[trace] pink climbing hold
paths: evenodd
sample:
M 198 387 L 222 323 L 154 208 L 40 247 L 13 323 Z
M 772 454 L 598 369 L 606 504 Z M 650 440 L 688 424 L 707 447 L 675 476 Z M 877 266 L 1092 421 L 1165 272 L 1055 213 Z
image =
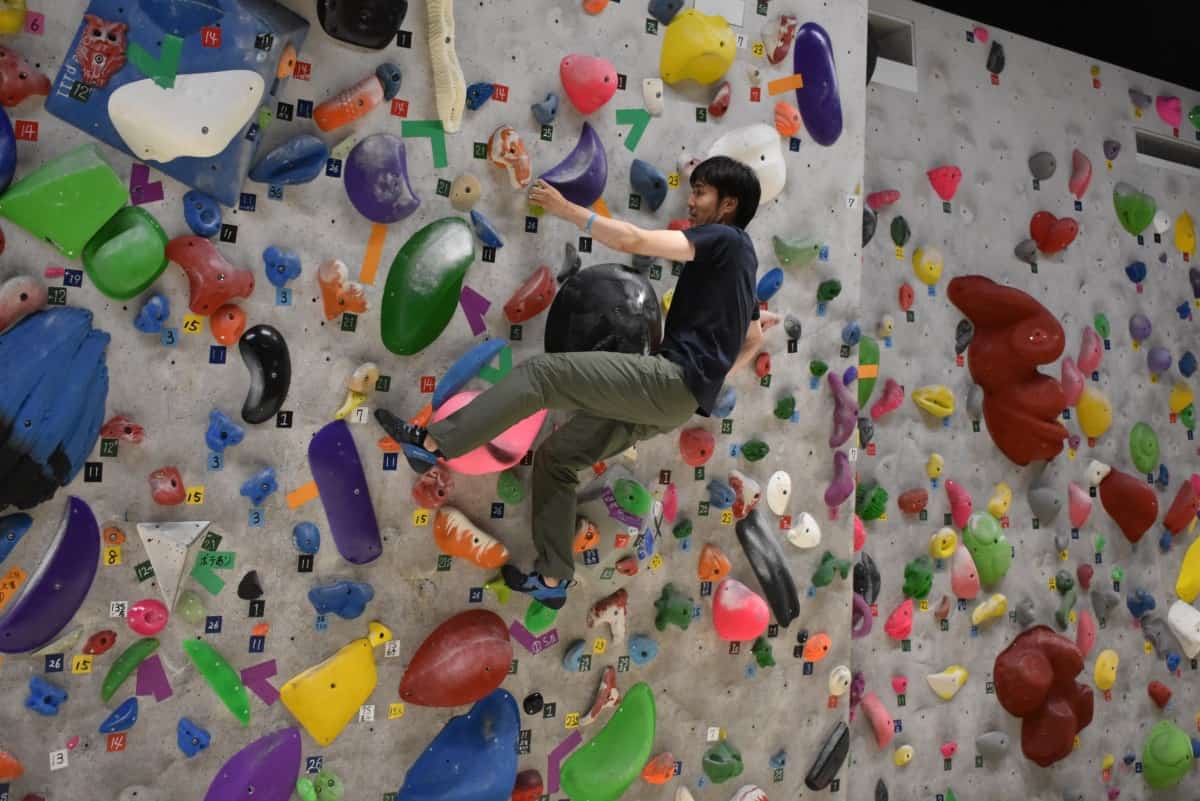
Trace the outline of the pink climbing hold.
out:
M 1079 529 L 1083 527 L 1089 517 L 1092 510 L 1093 500 L 1087 491 L 1074 482 L 1070 482 L 1068 489 L 1068 505 L 1071 528 Z
M 1082 336 L 1080 351 L 1076 363 L 1080 371 L 1085 375 L 1089 375 L 1097 370 L 1101 362 L 1103 354 L 1102 341 L 1098 334 L 1089 326 L 1085 326 Z
M 943 165 L 927 172 L 927 176 L 934 190 L 942 200 L 949 202 L 954 198 L 962 177 L 961 169 L 956 166 L 948 165 Z
M 1061 368 L 1061 384 L 1067 406 L 1074 407 L 1078 402 L 1084 388 L 1085 378 L 1082 372 L 1071 357 L 1063 357 Z
M 665 522 L 672 523 L 676 520 L 678 513 L 678 492 L 675 484 L 671 481 L 664 493 L 663 502 L 663 515 Z
M 901 198 L 901 193 L 897 190 L 884 190 L 871 193 L 867 197 L 867 204 L 872 210 L 877 212 L 897 202 Z
M 887 618 L 884 628 L 889 637 L 896 640 L 907 639 L 911 633 L 913 624 L 914 607 L 912 598 L 906 598 Z
M 965 527 L 973 509 L 973 502 L 968 492 L 952 479 L 948 479 L 944 483 L 951 509 L 952 519 L 955 526 L 960 529 Z
M 1078 615 L 1077 622 L 1076 644 L 1084 659 L 1086 660 L 1096 641 L 1097 629 L 1096 623 L 1092 615 L 1087 609 L 1082 609 Z
M 956 597 L 969 600 L 976 598 L 980 590 L 980 582 L 976 566 L 972 556 L 965 546 L 960 543 L 951 558 L 951 587 Z
M 871 407 L 870 414 L 873 420 L 877 421 L 901 406 L 904 400 L 904 391 L 902 386 L 892 378 L 888 377 L 885 382 L 881 395 Z
M 606 59 L 589 55 L 574 54 L 564 57 L 560 63 L 560 77 L 565 91 L 575 108 L 583 115 L 588 115 L 605 105 L 613 96 L 617 88 L 617 73 L 613 64 Z
M 514 466 L 520 461 L 536 439 L 548 412 L 542 409 L 509 427 L 490 441 L 462 455 L 446 460 L 445 464 L 453 471 L 468 475 L 480 475 L 499 472 Z M 468 404 L 481 393 L 475 389 L 458 393 L 446 400 L 434 413 L 433 422 L 438 422 Z
M 1160 118 L 1169 126 L 1173 128 L 1180 127 L 1182 119 L 1182 106 L 1180 98 L 1176 96 L 1158 96 L 1155 101 L 1156 110 Z
M 1072 172 L 1069 182 L 1069 191 L 1078 199 L 1082 199 L 1088 188 L 1092 177 L 1092 165 L 1090 159 L 1078 149 L 1074 149 L 1072 156 Z
M 956 742 L 950 741 L 943 744 L 942 745 L 939 750 L 944 759 L 951 759 L 956 754 L 958 746 Z
M 152 636 L 158 633 L 167 625 L 169 617 L 167 608 L 160 600 L 148 598 L 136 602 L 128 608 L 126 619 L 127 625 L 136 633 L 141 636 Z
M 855 553 L 859 552 L 864 547 L 866 539 L 866 532 L 865 525 L 859 515 L 854 514 L 854 545 L 853 549 Z
M 905 694 L 908 686 L 908 681 L 906 677 L 901 675 L 891 677 L 891 685 L 895 694 L 900 695 Z
M 989 30 L 981 26 L 976 26 L 973 31 L 973 34 L 976 41 L 982 44 L 987 44 L 990 38 Z
M 877 745 L 881 750 L 887 747 L 891 742 L 895 732 L 893 720 L 880 699 L 872 692 L 866 692 L 860 703 L 863 710 L 872 726 Z M 911 600 L 907 602 L 911 605 Z
M 719 637 L 726 641 L 753 641 L 765 632 L 769 623 L 770 611 L 766 601 L 743 583 L 731 578 L 726 578 L 717 586 L 713 599 L 713 610 L 714 626 Z

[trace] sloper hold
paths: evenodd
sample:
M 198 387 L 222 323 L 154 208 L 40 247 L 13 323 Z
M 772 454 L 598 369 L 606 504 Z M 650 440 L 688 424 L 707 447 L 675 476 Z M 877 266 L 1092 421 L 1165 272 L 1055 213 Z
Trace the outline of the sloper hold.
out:
M 152 523 L 137 523 L 137 530 L 148 558 L 154 568 L 155 580 L 168 608 L 174 609 L 184 571 L 188 569 L 189 548 L 209 529 L 210 521 L 191 521 L 187 522 Z
M 318 0 L 317 7 L 318 18 L 324 30 L 332 37 L 351 44 L 375 50 L 383 49 L 392 42 L 405 19 L 408 7 L 408 0 Z
M 424 349 L 442 333 L 457 309 L 465 273 L 474 260 L 474 236 L 470 225 L 460 218 L 448 217 L 434 221 L 413 234 L 397 254 L 390 267 L 381 302 L 381 337 L 388 350 L 398 355 L 412 355 Z
M 203 801 L 287 801 L 291 798 L 301 765 L 301 742 L 298 728 L 291 727 L 271 733 L 253 742 L 238 752 L 226 762 L 214 777 Z
M 0 198 L 0 215 L 25 229 L 38 238 L 47 241 L 69 258 L 78 257 L 89 240 L 129 201 L 129 190 L 100 154 L 98 145 L 86 144 L 55 159 L 46 162 L 14 184 Z
M 723 16 L 705 14 L 691 7 L 675 15 L 663 36 L 659 68 L 663 80 L 672 85 L 688 79 L 707 85 L 721 79 L 732 65 L 737 54 L 732 30 Z
M 321 139 L 309 134 L 302 134 L 294 137 L 272 149 L 250 171 L 248 177 L 253 181 L 274 185 L 298 185 L 311 182 L 324 173 L 329 155 L 329 148 Z
M 615 94 L 617 87 L 617 71 L 611 62 L 601 57 L 579 54 L 564 56 L 560 63 L 559 72 L 565 93 L 580 114 L 588 115 L 605 105 Z
M 805 777 L 805 784 L 810 790 L 819 791 L 827 787 L 840 769 L 848 754 L 850 742 L 849 728 L 844 721 L 838 720 L 825 740 Z
M 520 726 L 520 714 L 515 699 L 506 691 L 497 689 L 473 705 L 468 714 L 452 717 L 407 771 L 396 801 L 495 801 L 511 798 L 517 774 L 517 743 Z M 576 801 L 587 801 L 586 796 L 571 794 Z
M 36 649 L 52 640 L 67 624 L 81 605 L 93 582 L 100 558 L 100 531 L 90 507 L 79 498 L 72 496 L 68 500 L 58 531 L 44 553 L 39 563 L 0 616 L 0 653 L 16 654 Z
M 668 189 L 667 178 L 657 167 L 641 159 L 635 159 L 631 166 L 630 179 L 633 189 L 645 200 L 652 211 L 656 211 L 666 199 Z
M 342 557 L 353 564 L 366 564 L 376 559 L 383 552 L 377 520 L 360 458 L 350 430 L 344 420 L 336 420 L 322 427 L 309 443 L 308 456 L 310 470 L 317 485 L 329 525 L 329 530 Z
M 507 675 L 512 657 L 512 648 L 507 627 L 499 616 L 488 610 L 476 609 L 460 613 L 446 620 L 431 632 L 419 646 L 401 680 L 399 687 L 400 697 L 407 702 L 423 706 L 448 707 L 479 701 L 500 686 Z
M 801 117 L 811 138 L 819 144 L 825 146 L 832 146 L 840 136 L 843 128 L 843 120 L 832 41 L 827 31 L 816 22 L 807 22 L 797 31 L 793 50 L 793 72 L 803 75 L 803 86 L 794 90 Z
M 755 508 L 749 516 L 737 522 L 736 529 L 738 539 L 766 596 L 778 624 L 785 628 L 799 615 L 799 600 L 795 583 L 777 538 L 766 521 L 761 509 Z
M 373 223 L 389 225 L 403 220 L 416 211 L 421 202 L 412 189 L 409 178 L 405 142 L 402 138 L 389 133 L 376 133 L 362 139 L 350 152 L 343 171 L 344 188 L 352 204 L 361 215 Z
M 82 262 L 89 277 L 99 290 L 108 297 L 120 300 L 130 299 L 146 290 L 168 265 L 166 254 L 167 236 L 157 220 L 141 207 L 128 206 L 121 209 L 88 241 L 82 252 Z
M 559 190 L 567 200 L 588 208 L 601 197 L 607 181 L 608 167 L 604 146 L 597 132 L 589 122 L 585 121 L 582 127 L 580 137 L 573 149 L 561 162 L 538 177 Z
M 269 325 L 259 324 L 246 331 L 239 340 L 238 349 L 250 375 L 250 383 L 241 413 L 242 419 L 251 424 L 259 424 L 273 418 L 285 402 L 290 385 L 291 371 L 290 356 L 286 341 L 278 330 Z
M 646 682 L 639 682 L 628 691 L 617 710 L 599 733 L 565 760 L 560 771 L 561 786 L 565 794 L 575 801 L 616 801 L 636 779 L 649 757 L 655 739 L 656 713 L 653 691 Z M 481 797 L 461 801 L 492 801 Z

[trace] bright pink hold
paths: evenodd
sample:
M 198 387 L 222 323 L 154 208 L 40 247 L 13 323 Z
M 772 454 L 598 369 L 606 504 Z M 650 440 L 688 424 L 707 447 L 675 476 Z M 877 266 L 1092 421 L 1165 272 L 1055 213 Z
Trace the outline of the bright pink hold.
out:
M 714 626 L 719 637 L 726 641 L 752 641 L 765 632 L 769 623 L 770 611 L 766 601 L 744 584 L 732 578 L 726 578 L 718 586 L 713 597 L 713 608 Z
M 859 552 L 865 544 L 866 536 L 866 531 L 864 523 L 856 513 L 854 516 L 854 552 Z
M 1078 402 L 1084 387 L 1085 377 L 1070 356 L 1063 358 L 1061 369 L 1061 382 L 1067 406 L 1074 407 Z
M 675 484 L 673 482 L 668 485 L 663 497 L 663 512 L 664 518 L 667 523 L 672 523 L 676 520 L 678 512 L 678 492 Z
M 1083 527 L 1091 513 L 1093 501 L 1088 491 L 1071 481 L 1068 490 L 1069 517 L 1072 528 L 1079 529 Z
M 973 503 L 969 494 L 951 478 L 944 482 L 951 509 L 952 519 L 955 526 L 960 529 L 965 527 L 973 509 Z
M 929 180 L 936 193 L 945 201 L 951 201 L 955 195 L 962 177 L 961 169 L 956 166 L 944 165 L 931 170 L 927 174 Z
M 891 680 L 891 685 L 895 693 L 898 695 L 905 694 L 908 684 L 907 678 L 903 676 L 894 676 Z
M 169 614 L 165 605 L 157 599 L 143 599 L 132 604 L 127 613 L 126 621 L 132 631 L 142 636 L 154 636 L 166 626 L 169 619 Z
M 958 746 L 956 742 L 951 741 L 943 744 L 940 748 L 940 752 L 945 759 L 950 759 L 956 754 Z
M 1080 371 L 1086 376 L 1096 371 L 1101 363 L 1103 353 L 1101 337 L 1090 326 L 1085 326 L 1082 336 L 1080 351 L 1076 363 Z
M 601 57 L 577 54 L 565 56 L 560 63 L 560 78 L 568 98 L 580 113 L 584 115 L 590 114 L 605 105 L 613 96 L 617 88 L 617 73 L 613 63 Z
M 976 41 L 982 44 L 987 44 L 990 38 L 989 30 L 981 26 L 976 26 L 973 31 L 974 36 Z
M 1176 96 L 1158 96 L 1155 101 L 1156 109 L 1158 114 L 1163 121 L 1172 128 L 1176 128 L 1180 127 L 1182 118 L 1182 106 L 1180 98 Z

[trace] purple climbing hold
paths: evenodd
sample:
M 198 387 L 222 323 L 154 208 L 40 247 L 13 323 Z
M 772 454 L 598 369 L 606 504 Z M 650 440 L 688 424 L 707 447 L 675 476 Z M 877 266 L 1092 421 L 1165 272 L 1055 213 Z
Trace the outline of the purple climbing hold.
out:
M 590 206 L 601 196 L 607 181 L 607 160 L 603 144 L 591 123 L 584 121 L 579 141 L 568 156 L 550 170 L 539 177 L 559 190 L 567 200 L 585 207 Z
M 1136 313 L 1130 317 L 1129 324 L 1129 332 L 1133 340 L 1140 342 L 1149 338 L 1152 332 L 1152 326 L 1151 322 L 1147 316 L 1140 313 Z
M 290 727 L 270 734 L 255 741 L 238 752 L 224 764 L 211 783 L 203 801 L 240 801 L 251 798 L 255 801 L 288 801 L 292 795 L 301 764 L 301 745 L 298 727 Z
M 1165 372 L 1170 369 L 1173 359 L 1169 350 L 1161 346 L 1155 346 L 1150 348 L 1147 354 L 1147 365 L 1151 373 L 1157 375 Z
M 806 128 L 811 138 L 819 144 L 829 146 L 836 142 L 843 130 L 843 120 L 832 41 L 826 30 L 816 23 L 810 22 L 803 25 L 796 33 L 793 52 L 793 71 L 804 76 L 804 86 L 796 90 L 797 105 Z
M 362 215 L 374 223 L 388 224 L 400 221 L 413 213 L 421 203 L 410 186 L 407 168 L 404 139 L 387 133 L 378 133 L 366 137 L 353 148 L 348 157 L 344 170 L 344 185 L 351 202 Z

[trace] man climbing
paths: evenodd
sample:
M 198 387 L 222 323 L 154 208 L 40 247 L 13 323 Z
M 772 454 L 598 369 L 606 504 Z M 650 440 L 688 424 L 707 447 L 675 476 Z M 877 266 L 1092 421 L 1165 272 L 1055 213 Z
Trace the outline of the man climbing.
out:
M 709 417 L 727 376 L 752 361 L 760 349 L 764 331 L 779 321 L 775 314 L 760 312 L 755 298 L 757 261 L 752 241 L 744 230 L 756 212 L 760 197 L 760 184 L 750 167 L 721 155 L 698 164 L 691 175 L 687 230 L 646 230 L 624 221 L 603 217 L 564 198 L 558 191 L 540 179 L 530 188 L 530 202 L 576 225 L 595 240 L 615 250 L 686 263 L 676 285 L 659 353 L 648 355 L 593 351 L 541 354 L 526 360 L 468 405 L 427 428 L 409 424 L 383 409 L 376 410 L 377 421 L 401 444 L 409 464 L 417 473 L 483 445 L 516 423 L 543 408 L 576 411 L 575 415 L 543 441 L 534 455 L 532 481 L 533 539 L 538 555 L 528 575 L 509 563 L 502 568 L 505 584 L 553 609 L 562 608 L 574 569 L 577 471 L 624 451 L 637 442 L 681 427 L 694 413 Z

